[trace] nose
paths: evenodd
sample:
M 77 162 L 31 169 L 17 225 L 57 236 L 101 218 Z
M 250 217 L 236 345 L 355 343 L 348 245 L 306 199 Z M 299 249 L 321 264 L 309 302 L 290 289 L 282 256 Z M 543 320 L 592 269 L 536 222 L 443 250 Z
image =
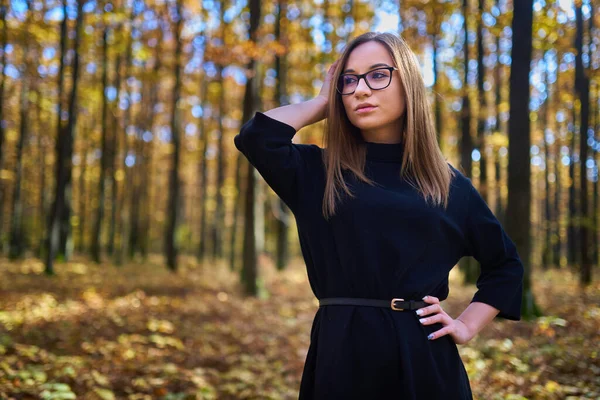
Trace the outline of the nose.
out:
M 357 84 L 357 86 L 355 90 L 355 94 L 365 92 L 370 93 L 371 89 L 369 87 L 366 82 L 366 78 L 365 77 L 361 77 L 363 78 L 360 78 Z

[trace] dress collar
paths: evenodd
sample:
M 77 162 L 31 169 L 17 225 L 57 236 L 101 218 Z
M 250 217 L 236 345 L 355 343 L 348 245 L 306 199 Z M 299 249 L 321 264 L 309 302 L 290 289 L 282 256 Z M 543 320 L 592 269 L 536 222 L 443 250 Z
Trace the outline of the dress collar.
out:
M 369 160 L 378 161 L 397 162 L 401 162 L 402 160 L 404 149 L 404 143 L 385 143 L 369 142 L 365 142 L 367 151 L 366 158 Z

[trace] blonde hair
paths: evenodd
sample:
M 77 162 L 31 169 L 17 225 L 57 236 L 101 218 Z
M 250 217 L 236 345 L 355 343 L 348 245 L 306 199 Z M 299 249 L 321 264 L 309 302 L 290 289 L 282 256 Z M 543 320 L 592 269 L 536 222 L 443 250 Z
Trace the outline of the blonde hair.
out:
M 355 197 L 343 179 L 342 170 L 348 169 L 360 180 L 371 185 L 376 184 L 363 173 L 366 162 L 366 146 L 358 128 L 351 123 L 346 113 L 340 94 L 336 91 L 335 86 L 352 50 L 361 44 L 370 41 L 381 43 L 388 51 L 394 61 L 406 99 L 406 107 L 403 117 L 403 126 L 402 139 L 404 147 L 400 176 L 405 179 L 422 194 L 426 201 L 431 201 L 436 205 L 442 204 L 447 208 L 451 180 L 455 173 L 445 159 L 438 144 L 430 106 L 426 94 L 426 90 L 416 57 L 408 45 L 402 38 L 390 33 L 367 32 L 353 39 L 345 48 L 335 69 L 332 79 L 324 131 L 325 150 L 323 156 L 326 172 L 326 182 L 322 210 L 326 220 L 335 214 L 336 202 L 341 199 L 341 189 L 351 197 Z

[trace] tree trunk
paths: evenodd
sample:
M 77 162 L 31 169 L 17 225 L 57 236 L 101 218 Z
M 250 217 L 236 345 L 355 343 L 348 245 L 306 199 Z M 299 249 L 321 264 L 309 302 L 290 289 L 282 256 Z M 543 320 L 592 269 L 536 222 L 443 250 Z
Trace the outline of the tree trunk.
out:
M 470 127 L 471 113 L 468 84 L 469 58 L 468 27 L 468 0 L 463 0 L 464 34 L 464 41 L 463 45 L 464 51 L 464 76 L 461 115 L 461 126 L 462 130 L 461 143 L 461 163 L 464 174 L 469 178 L 472 178 L 472 158 L 471 154 L 473 149 L 473 145 L 471 135 L 471 125 Z M 477 262 L 471 257 L 463 257 L 459 262 L 459 267 L 463 274 L 463 278 L 464 282 L 470 284 L 475 283 L 479 274 L 479 267 Z
M 72 75 L 73 81 L 68 110 L 68 125 L 63 130 L 60 121 L 61 112 L 59 112 L 58 137 L 56 144 L 56 177 L 55 196 L 48 226 L 46 272 L 48 274 L 54 274 L 53 263 L 59 242 L 61 216 L 70 215 L 71 199 L 72 160 L 75 128 L 76 124 L 77 92 L 78 82 L 80 46 L 83 28 L 83 0 L 77 0 L 77 14 Z M 63 84 L 64 59 L 66 52 L 66 43 L 67 27 L 66 23 L 67 9 L 66 0 L 63 4 L 64 19 L 61 30 L 61 59 L 59 91 L 59 102 L 60 104 Z
M 288 235 L 292 216 L 290 211 L 286 204 L 278 197 L 275 209 L 277 239 L 276 244 L 276 269 L 283 270 L 289 261 L 289 256 Z M 275 56 L 275 72 L 277 77 L 276 90 L 276 99 L 275 103 L 280 106 L 289 104 L 287 90 L 287 55 L 279 56 Z M 289 45 L 286 27 L 282 27 L 282 21 L 286 21 L 283 17 L 287 12 L 287 0 L 278 0 L 278 17 L 276 18 L 275 33 L 275 39 L 288 49 Z
M 512 24 L 513 35 L 511 56 L 512 60 L 510 79 L 510 109 L 509 128 L 508 201 L 507 208 L 506 229 L 508 234 L 515 242 L 525 270 L 523 285 L 522 316 L 527 319 L 540 314 L 533 295 L 531 284 L 532 265 L 531 260 L 531 238 L 530 234 L 531 226 L 530 220 L 531 210 L 531 182 L 530 149 L 531 145 L 529 111 L 530 87 L 529 80 L 532 45 L 533 0 L 523 0 L 515 3 Z
M 578 208 L 576 202 L 577 196 L 575 170 L 575 158 L 576 140 L 575 127 L 571 128 L 569 127 L 571 142 L 569 146 L 570 156 L 569 169 L 568 212 L 568 237 L 567 241 L 568 249 L 568 264 L 573 270 L 579 264 L 577 248 L 579 237 L 577 228 L 578 222 L 577 218 L 578 212 Z M 574 124 L 576 120 L 575 109 L 573 106 L 572 113 Z
M 553 249 L 553 258 L 555 261 L 555 267 L 560 267 L 562 263 L 562 246 L 564 241 L 560 231 L 561 226 L 562 204 L 562 170 L 560 167 L 561 162 L 562 128 L 562 123 L 556 122 L 555 137 L 556 143 L 554 147 L 554 164 L 555 186 L 554 199 L 555 209 L 553 221 L 553 234 L 555 237 Z M 557 68 L 556 76 L 554 100 L 554 112 L 558 112 L 560 108 L 560 70 Z M 556 52 L 556 61 L 560 60 L 560 52 Z
M 581 105 L 579 130 L 580 146 L 580 205 L 579 209 L 580 255 L 580 286 L 585 287 L 591 283 L 591 246 L 588 239 L 591 237 L 590 227 L 592 220 L 588 205 L 588 184 L 587 169 L 588 149 L 589 103 L 589 95 L 590 83 L 583 64 L 583 17 L 581 7 L 581 3 L 575 2 L 575 8 L 577 32 L 575 41 L 576 55 L 575 89 L 579 96 L 580 104 Z
M 6 118 L 4 106 L 4 97 L 6 78 L 7 78 L 6 71 L 7 64 L 6 55 L 6 51 L 2 51 L 0 57 L 0 62 L 2 66 L 0 85 L 0 122 Z M 1 0 L 0 7 L 0 21 L 2 25 L 2 37 L 1 42 L 2 50 L 7 48 L 8 37 L 6 18 L 9 0 Z M 2 252 L 4 247 L 3 232 L 4 189 L 2 179 L 0 179 L 0 252 Z M 5 147 L 5 129 L 4 124 L 0 124 L 0 170 L 3 170 Z
M 252 165 L 246 160 L 244 163 L 247 171 L 246 178 L 245 203 L 243 260 L 241 275 L 241 279 L 244 289 L 245 294 L 256 296 L 258 292 L 257 280 L 258 274 L 257 258 L 256 221 L 256 210 L 259 205 L 255 199 L 257 182 L 260 178 L 258 173 Z M 252 58 L 246 67 L 250 75 L 247 79 L 245 91 L 242 122 L 244 123 L 250 119 L 259 108 L 259 101 L 260 101 L 258 89 L 259 80 L 256 76 L 258 68 L 257 62 Z M 250 24 L 249 37 L 252 42 L 256 43 L 256 37 L 261 17 L 260 0 L 250 0 Z
M 478 51 L 477 68 L 477 77 L 478 99 L 479 103 L 478 108 L 477 133 L 477 141 L 480 153 L 480 171 L 479 192 L 488 203 L 490 199 L 488 189 L 489 184 L 487 177 L 487 162 L 485 133 L 485 123 L 487 115 L 486 99 L 484 86 L 485 78 L 484 51 L 483 40 L 484 42 L 483 34 L 482 23 L 477 23 L 477 47 Z M 484 0 L 479 0 L 478 5 L 479 19 L 481 22 L 484 11 Z
M 110 177 L 112 190 L 111 193 L 111 205 L 110 209 L 111 213 L 109 227 L 109 236 L 107 246 L 107 255 L 114 256 L 117 226 L 117 216 L 121 211 L 121 205 L 119 197 L 119 183 L 117 176 L 119 169 L 120 137 L 123 129 L 119 126 L 118 114 L 119 112 L 119 101 L 121 81 L 121 55 L 117 54 L 115 60 L 115 100 L 113 105 L 113 109 L 110 120 L 112 128 L 112 139 L 110 147 Z M 119 30 L 119 27 L 113 31 L 115 36 Z
M 125 76 L 127 99 L 127 109 L 125 110 L 122 130 L 123 138 L 123 150 L 121 163 L 125 176 L 125 183 L 120 202 L 119 213 L 119 238 L 118 247 L 115 256 L 115 265 L 122 265 L 127 251 L 127 246 L 129 243 L 129 232 L 132 226 L 127 223 L 131 218 L 133 204 L 130 202 L 128 208 L 128 200 L 136 193 L 135 174 L 136 170 L 135 166 L 139 163 L 137 150 L 133 152 L 134 159 L 131 166 L 128 165 L 129 139 L 128 128 L 132 119 L 132 90 L 128 88 L 127 81 L 131 75 L 132 63 L 132 47 L 136 14 L 135 7 L 132 7 L 129 19 L 129 31 L 127 35 L 128 39 L 127 47 L 125 57 Z
M 219 92 L 219 113 L 217 121 L 219 136 L 217 142 L 217 175 L 215 185 L 215 209 L 212 230 L 213 260 L 223 258 L 223 238 L 225 213 L 223 197 L 222 193 L 225 179 L 224 145 L 223 145 L 225 133 L 223 127 L 222 119 L 226 116 L 225 103 L 225 88 L 223 76 L 223 65 L 217 62 L 217 74 L 220 91 Z M 222 45 L 227 47 L 227 36 L 225 14 L 226 1 L 222 0 L 220 6 L 221 20 L 221 31 Z
M 544 232 L 544 238 L 542 248 L 542 268 L 546 269 L 554 263 L 553 256 L 553 252 L 552 233 L 553 229 L 552 224 L 553 219 L 551 201 L 551 188 L 549 176 L 550 160 L 550 150 L 546 134 L 549 129 L 550 120 L 549 116 L 550 94 L 550 83 L 548 77 L 549 73 L 547 67 L 547 56 L 544 52 L 542 56 L 544 60 L 545 69 L 543 73 L 547 96 L 540 110 L 540 117 L 538 120 L 542 125 L 542 138 L 544 149 L 544 158 L 545 162 L 544 175 L 544 185 L 545 193 L 543 196 L 544 207 L 543 205 L 543 217 L 541 225 Z
M 90 140 L 88 137 L 84 137 L 81 152 L 82 153 L 79 181 L 79 206 L 78 212 L 79 216 L 78 233 L 78 242 L 77 249 L 81 252 L 85 252 L 87 248 L 85 244 L 85 234 L 87 218 L 87 198 L 86 181 L 85 177 L 87 172 L 89 147 Z M 93 120 L 89 125 L 89 128 L 82 132 L 85 133 L 90 132 L 90 137 L 94 126 Z
M 102 98 L 102 119 L 101 121 L 102 127 L 100 173 L 99 179 L 98 200 L 98 205 L 96 211 L 96 217 L 94 227 L 94 232 L 92 236 L 91 253 L 92 259 L 97 263 L 101 263 L 101 251 L 102 227 L 104 218 L 105 204 L 106 171 L 108 167 L 109 160 L 108 141 L 109 142 L 107 121 L 108 115 L 108 99 L 106 95 L 108 87 L 108 34 L 109 26 L 104 26 L 102 42 L 103 42 L 103 48 L 102 55 L 103 59 L 102 82 L 103 93 Z
M 201 199 L 199 224 L 200 228 L 200 234 L 198 250 L 198 261 L 202 262 L 206 254 L 206 244 L 208 237 L 207 233 L 208 231 L 208 209 L 208 176 L 207 161 L 206 157 L 209 139 L 208 136 L 208 130 L 206 127 L 206 112 L 208 104 L 207 97 L 208 79 L 204 70 L 203 77 L 201 82 L 200 95 L 202 107 L 202 116 L 199 121 L 199 136 L 201 152 L 200 157 L 199 171 L 200 199 Z
M 23 165 L 23 151 L 29 132 L 29 89 L 30 79 L 34 79 L 29 75 L 30 57 L 30 35 L 24 35 L 23 40 L 23 58 L 20 73 L 21 77 L 20 106 L 20 123 L 19 136 L 16 151 L 16 161 L 14 175 L 14 186 L 11 211 L 11 227 L 9 251 L 9 258 L 14 260 L 22 257 L 25 249 L 25 242 L 23 220 L 22 185 Z M 26 17 L 24 32 L 28 32 L 30 28 L 33 11 L 31 8 L 30 0 L 25 0 L 27 16 Z
M 173 90 L 173 99 L 171 121 L 171 130 L 173 153 L 172 164 L 169 177 L 169 193 L 168 208 L 166 213 L 167 217 L 167 222 L 165 236 L 165 247 L 167 263 L 168 268 L 172 271 L 176 271 L 178 266 L 177 262 L 178 250 L 176 240 L 180 200 L 179 163 L 181 146 L 180 143 L 181 114 L 179 110 L 178 103 L 180 98 L 181 88 L 182 45 L 181 40 L 181 32 L 183 25 L 183 16 L 181 10 L 181 0 L 175 0 L 176 10 L 175 37 L 176 44 L 175 53 L 175 82 Z

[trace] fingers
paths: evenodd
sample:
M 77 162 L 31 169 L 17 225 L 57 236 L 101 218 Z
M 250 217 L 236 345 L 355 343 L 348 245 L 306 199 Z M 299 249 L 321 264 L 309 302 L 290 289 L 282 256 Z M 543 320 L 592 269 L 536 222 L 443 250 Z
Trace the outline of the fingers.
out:
M 425 316 L 433 313 L 444 312 L 439 304 L 435 304 L 430 306 L 429 306 L 416 310 L 416 314 L 420 316 Z
M 452 333 L 452 325 L 447 325 L 441 329 L 430 334 L 428 337 L 429 340 L 434 340 L 446 335 Z
M 333 73 L 336 67 L 339 62 L 339 59 L 337 60 L 333 63 L 332 64 L 329 69 L 328 71 L 329 73 Z
M 429 295 L 423 298 L 424 301 L 431 304 L 439 304 L 440 302 L 438 298 L 433 296 L 429 296 Z
M 424 325 L 430 325 L 435 323 L 450 324 L 452 321 L 450 317 L 445 313 L 440 313 L 430 317 L 424 318 L 419 319 L 420 323 Z

